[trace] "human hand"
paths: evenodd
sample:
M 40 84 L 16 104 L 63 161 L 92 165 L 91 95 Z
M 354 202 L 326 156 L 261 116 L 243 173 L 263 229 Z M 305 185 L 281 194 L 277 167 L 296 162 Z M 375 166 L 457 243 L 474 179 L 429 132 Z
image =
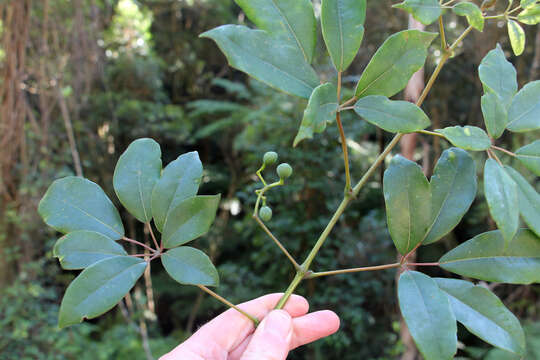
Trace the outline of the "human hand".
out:
M 193 335 L 170 352 L 161 357 L 160 360 L 285 360 L 289 351 L 300 346 L 317 340 L 332 334 L 338 330 L 340 321 L 338 317 L 334 312 L 327 310 L 319 311 L 307 314 L 309 306 L 307 300 L 300 296 L 292 295 L 283 310 L 273 310 L 283 294 L 270 294 L 239 305 L 238 307 L 262 321 L 256 330 L 251 321 L 234 309 L 229 309 L 203 326 Z

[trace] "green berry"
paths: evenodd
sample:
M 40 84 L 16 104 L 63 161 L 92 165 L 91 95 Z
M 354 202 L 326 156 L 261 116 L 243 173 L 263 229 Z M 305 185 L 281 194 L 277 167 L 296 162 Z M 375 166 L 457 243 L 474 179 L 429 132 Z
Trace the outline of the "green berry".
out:
M 277 168 L 277 173 L 281 180 L 289 177 L 291 176 L 293 171 L 292 167 L 289 164 L 285 163 L 281 163 Z
M 266 152 L 263 157 L 263 163 L 266 165 L 272 165 L 276 162 L 278 158 L 278 154 L 276 152 L 270 151 L 268 152 Z
M 260 218 L 264 221 L 270 221 L 272 217 L 272 212 L 271 208 L 267 206 L 264 206 L 260 208 L 259 213 Z

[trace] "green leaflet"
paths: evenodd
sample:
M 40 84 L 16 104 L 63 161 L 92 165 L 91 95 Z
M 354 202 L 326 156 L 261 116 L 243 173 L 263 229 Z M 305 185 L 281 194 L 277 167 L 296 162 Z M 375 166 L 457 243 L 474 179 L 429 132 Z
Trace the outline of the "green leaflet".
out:
M 520 6 L 524 9 L 528 9 L 526 8 L 532 7 L 537 4 L 537 0 L 520 0 Z
M 522 54 L 524 50 L 525 46 L 525 42 L 526 40 L 524 31 L 517 21 L 511 20 L 507 20 L 507 27 L 508 33 L 513 51 L 516 56 L 518 56 Z
M 220 195 L 212 196 L 197 196 L 186 199 L 168 213 L 167 221 L 164 225 L 162 236 L 162 240 L 165 248 L 172 248 L 182 245 L 203 235 L 208 231 L 215 218 L 216 212 L 218 208 L 220 199 Z
M 310 0 L 234 0 L 244 11 L 246 15 L 259 29 L 267 31 L 271 35 L 282 39 L 282 41 L 286 41 L 304 58 L 307 63 L 311 63 L 313 57 L 316 44 L 316 21 L 312 4 Z
M 167 165 L 163 171 L 161 177 L 157 182 L 152 193 L 151 201 L 154 218 L 154 222 L 158 230 L 162 231 L 169 212 L 176 207 L 179 203 L 188 198 L 196 195 L 201 181 L 203 168 L 197 152 L 191 152 L 182 155 Z
M 484 173 L 484 190 L 490 213 L 498 228 L 501 232 L 505 240 L 508 242 L 513 238 L 518 228 L 519 222 L 518 197 L 517 186 L 513 180 L 506 172 L 502 166 L 493 159 L 488 159 L 485 164 Z
M 384 96 L 371 95 L 364 97 L 357 101 L 354 107 L 355 112 L 368 122 L 390 132 L 409 133 L 424 129 L 430 125 L 430 121 L 426 114 L 419 107 L 412 103 L 405 101 L 390 100 Z
M 485 131 L 478 127 L 466 125 L 465 127 L 457 126 L 450 127 L 435 130 L 435 131 L 444 135 L 453 145 L 466 150 L 477 151 L 483 151 L 488 149 L 491 145 L 491 141 Z
M 435 278 L 439 287 L 448 297 L 454 314 L 457 320 L 461 323 L 472 333 L 492 345 L 519 355 L 523 355 L 525 351 L 525 336 L 518 319 L 508 310 L 497 296 L 487 289 L 481 286 L 476 286 L 469 282 L 457 279 Z
M 483 31 L 485 21 L 482 12 L 479 7 L 475 4 L 471 2 L 461 2 L 456 4 L 452 9 L 455 14 L 459 16 L 465 16 L 469 24 L 476 29 L 481 32 Z
M 185 246 L 181 246 L 170 250 L 164 253 L 161 257 L 162 264 L 169 275 L 178 282 L 185 285 L 195 285 L 218 286 L 219 282 L 219 278 L 218 273 L 208 256 L 201 251 L 197 249 Z
M 447 234 L 457 225 L 469 208 L 475 198 L 477 189 L 476 168 L 474 161 L 470 155 L 465 151 L 457 148 L 451 148 L 443 152 L 435 167 L 433 175 L 430 182 L 431 196 L 431 212 L 432 216 L 429 229 L 422 241 L 424 245 L 432 243 L 438 240 Z M 416 216 L 423 216 L 421 213 Z
M 126 150 L 120 157 L 116 165 L 113 178 L 113 183 L 115 191 L 120 201 L 131 214 L 140 221 L 146 223 L 151 221 L 152 217 L 152 213 L 151 198 L 153 189 L 160 176 L 162 164 L 161 161 L 161 152 L 159 144 L 152 139 L 144 138 L 133 141 Z
M 397 154 L 392 160 L 389 167 L 384 173 L 383 186 L 389 232 L 397 249 L 401 254 L 405 254 L 411 251 L 418 243 L 422 241 L 430 224 L 430 208 L 431 196 L 429 184 L 420 167 L 415 163 Z
M 64 233 L 80 230 L 86 230 L 95 231 L 109 237 L 114 240 L 121 239 L 124 235 L 124 229 L 118 212 L 108 197 L 98 185 L 84 178 L 71 176 L 56 180 L 52 183 L 39 203 L 38 211 L 44 222 L 58 231 Z
M 354 59 L 361 45 L 364 33 L 364 28 L 363 26 L 366 14 L 366 0 L 323 0 L 321 7 L 321 21 L 323 37 L 335 68 L 339 71 L 345 71 Z
M 53 251 L 53 256 L 57 257 L 61 264 L 62 268 L 71 270 L 76 269 L 83 269 L 103 259 L 121 255 L 128 255 L 123 247 L 105 235 L 92 231 L 81 230 L 69 233 L 58 240 L 55 245 Z
M 429 25 L 438 19 L 442 12 L 442 8 L 438 0 L 406 0 L 401 3 L 393 5 L 394 8 L 399 8 L 404 10 L 411 14 L 418 21 L 425 25 Z
M 82 271 L 68 287 L 65 294 L 60 307 L 59 318 L 59 324 L 60 328 L 79 323 L 85 319 L 92 319 L 106 312 L 115 306 L 135 284 L 146 268 L 147 262 L 141 259 L 128 256 L 116 256 L 99 261 Z
M 509 122 L 507 126 L 508 130 L 515 132 L 525 132 L 533 130 L 540 129 L 540 123 L 538 115 L 540 112 L 540 79 L 526 84 L 515 96 L 508 111 Z
M 409 330 L 418 348 L 426 360 L 447 360 L 452 359 L 457 350 L 457 330 L 456 319 L 451 309 L 449 300 L 445 293 L 440 290 L 435 281 L 425 274 L 414 271 L 406 271 L 401 274 L 398 284 L 398 296 L 400 309 Z
M 536 235 L 540 237 L 540 194 L 525 180 L 521 174 L 509 166 L 505 166 L 506 171 L 514 181 L 516 183 L 517 187 L 519 210 L 523 219 L 529 227 Z
M 519 149 L 515 152 L 519 161 L 523 163 L 527 168 L 538 176 L 540 176 L 540 140 L 536 140 L 532 143 L 524 146 Z
M 306 107 L 298 133 L 295 138 L 293 146 L 297 146 L 300 141 L 309 138 L 313 138 L 313 133 L 320 133 L 325 130 L 327 122 L 331 122 L 335 118 L 338 107 L 337 96 L 337 89 L 332 83 L 326 83 L 325 84 L 319 85 L 313 92 L 310 97 L 307 107 Z
M 516 71 L 514 67 L 506 58 L 502 49 L 498 43 L 496 48 L 488 52 L 482 60 L 478 69 L 480 81 L 482 82 L 485 93 L 493 92 L 499 97 L 506 108 L 510 106 L 512 99 L 517 92 L 518 88 Z
M 540 21 L 540 6 L 535 6 L 537 7 L 531 7 L 521 12 L 517 17 L 518 21 L 525 24 L 530 25 L 535 25 L 539 23 Z
M 504 105 L 500 99 L 494 92 L 488 92 L 482 96 L 481 101 L 481 106 L 485 124 L 487 130 L 489 134 L 492 138 L 496 139 L 500 137 L 504 131 L 507 125 L 508 121 L 508 116 L 507 111 Z
M 436 33 L 425 32 L 417 30 L 405 30 L 392 35 L 384 42 L 374 55 L 362 74 L 355 91 L 355 96 L 359 98 L 371 95 L 383 95 L 387 97 L 391 97 L 403 89 L 407 84 L 412 75 L 421 68 L 424 64 L 429 46 L 437 35 Z
M 500 231 L 492 231 L 481 234 L 469 240 L 450 251 L 439 260 L 440 266 L 447 270 L 460 275 L 487 281 L 520 284 L 527 284 L 540 282 L 540 240 L 532 231 L 523 229 L 518 231 L 515 237 L 507 245 Z

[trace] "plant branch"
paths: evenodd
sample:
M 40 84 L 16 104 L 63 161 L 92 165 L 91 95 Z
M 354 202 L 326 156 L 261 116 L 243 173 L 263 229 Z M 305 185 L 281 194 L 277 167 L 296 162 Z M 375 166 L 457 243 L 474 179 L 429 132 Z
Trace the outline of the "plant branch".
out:
M 158 251 L 146 245 L 145 244 L 135 240 L 128 238 L 124 236 L 121 240 L 123 240 L 140 246 L 149 250 L 154 253 L 155 253 L 157 252 Z
M 259 320 L 241 309 L 224 298 L 203 285 L 196 285 L 202 290 L 227 306 L 233 309 L 234 309 L 246 317 L 254 323 L 254 324 L 256 328 L 259 324 Z
M 150 222 L 147 222 L 146 224 L 152 239 L 157 250 L 161 248 L 155 236 L 151 226 Z
M 344 274 L 351 273 L 370 271 L 382 270 L 387 269 L 400 267 L 403 264 L 397 263 L 388 264 L 375 266 L 355 268 L 337 270 L 321 272 L 314 272 L 309 274 L 304 278 L 308 279 L 325 276 Z
M 513 157 L 514 157 L 518 156 L 516 154 L 501 147 L 495 146 L 496 145 L 491 145 L 491 148 L 498 150 L 507 154 Z
M 336 120 L 340 135 L 343 155 L 344 161 L 346 181 L 345 184 L 345 193 L 349 193 L 351 190 L 351 181 L 349 165 L 348 149 L 347 145 L 346 138 L 341 120 L 340 111 L 336 111 Z M 337 87 L 337 100 L 339 104 L 341 95 L 341 84 L 342 72 L 340 71 L 338 72 Z
M 273 234 L 263 222 L 257 215 L 252 216 L 255 220 L 260 226 L 274 242 L 281 250 L 287 257 L 295 268 L 296 270 L 300 270 L 300 266 L 295 260 L 292 256 L 276 237 Z

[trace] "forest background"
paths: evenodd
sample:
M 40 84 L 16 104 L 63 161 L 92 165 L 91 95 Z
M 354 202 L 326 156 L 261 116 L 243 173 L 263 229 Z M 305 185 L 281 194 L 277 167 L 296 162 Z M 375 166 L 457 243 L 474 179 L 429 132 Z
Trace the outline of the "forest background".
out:
M 117 158 L 134 138 L 150 137 L 162 144 L 164 164 L 185 152 L 197 150 L 205 167 L 200 194 L 223 194 L 217 220 L 209 233 L 195 244 L 208 253 L 217 265 L 222 280 L 218 292 L 235 303 L 272 292 L 283 291 L 292 275 L 282 256 L 251 218 L 256 183 L 254 175 L 265 151 L 275 151 L 295 168 L 290 185 L 275 192 L 270 203 L 274 212 L 271 227 L 295 257 L 302 258 L 342 197 L 344 178 L 338 130 L 334 127 L 293 149 L 292 145 L 307 101 L 280 94 L 232 69 L 213 42 L 197 38 L 200 33 L 224 23 L 247 23 L 246 17 L 232 0 L 1 0 L 0 4 L 2 45 L 0 61 L 0 359 L 155 359 L 191 334 L 201 324 L 224 310 L 221 304 L 201 293 L 197 288 L 177 285 L 157 264 L 116 308 L 98 319 L 59 331 L 56 319 L 61 297 L 76 272 L 62 271 L 51 250 L 58 235 L 42 223 L 36 211 L 38 201 L 52 180 L 67 175 L 82 175 L 103 186 L 107 194 L 113 194 L 112 175 Z M 310 280 L 298 292 L 310 298 L 312 309 L 330 308 L 339 314 L 343 323 L 338 334 L 294 352 L 290 359 L 411 359 L 419 358 L 400 318 L 395 295 L 396 270 Z M 512 57 L 504 22 L 488 21 L 483 32 L 468 37 L 444 70 L 423 107 L 436 128 L 457 125 L 483 126 L 480 104 L 481 85 L 476 69 L 484 55 L 499 42 L 517 69 L 519 85 L 540 78 L 540 27 L 526 27 L 528 43 L 522 56 Z M 395 261 L 392 241 L 387 233 L 381 182 L 383 167 L 338 225 L 316 261 L 321 268 L 356 267 Z M 342 82 L 350 89 L 383 39 L 412 25 L 405 12 L 390 7 L 397 1 L 368 1 L 366 33 L 359 53 Z M 489 285 L 522 321 L 528 337 L 529 353 L 540 357 L 540 286 Z M 359 178 L 388 141 L 388 135 L 349 113 L 344 122 L 351 159 L 352 178 Z M 495 228 L 487 210 L 480 184 L 477 198 L 467 216 L 445 240 L 419 250 L 418 260 L 430 261 L 477 234 Z M 403 143 L 400 151 L 410 158 L 420 159 L 425 173 L 430 175 L 436 158 L 449 144 L 415 134 Z M 495 353 L 460 327 L 460 356 L 472 359 L 495 359 Z M 538 134 L 505 134 L 498 142 L 512 150 L 531 142 Z M 314 60 L 317 70 L 331 81 L 337 76 L 328 57 Z M 466 27 L 465 20 L 449 13 L 448 37 L 454 37 Z M 148 234 L 135 232 L 135 220 L 126 213 L 122 215 L 130 236 L 148 242 Z M 434 43 L 425 70 L 430 73 L 442 53 Z M 426 270 L 432 276 L 442 275 L 439 268 Z M 539 178 L 530 178 L 536 188 L 540 189 Z M 317 14 L 321 1 L 313 0 Z M 479 162 L 484 154 L 474 153 Z M 321 38 L 316 46 L 325 48 Z

